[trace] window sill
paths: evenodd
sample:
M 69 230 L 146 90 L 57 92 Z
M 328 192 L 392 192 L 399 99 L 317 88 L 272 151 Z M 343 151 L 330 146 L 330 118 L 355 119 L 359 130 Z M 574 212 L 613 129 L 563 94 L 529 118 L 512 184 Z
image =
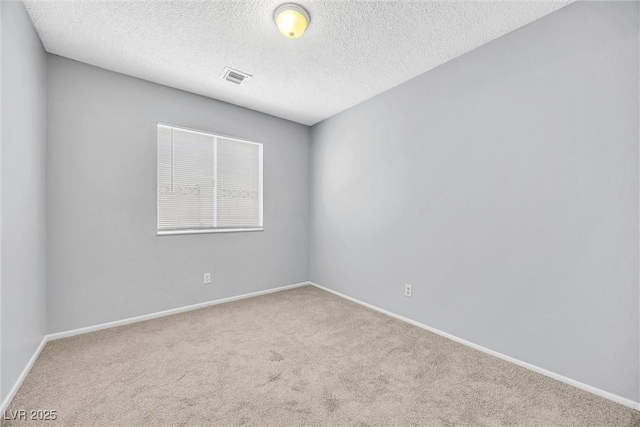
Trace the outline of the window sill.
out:
M 161 231 L 157 231 L 157 236 L 179 235 L 200 234 L 224 233 L 235 232 L 243 232 L 260 231 L 264 231 L 264 228 L 231 228 L 229 229 L 213 229 L 191 230 L 181 230 Z

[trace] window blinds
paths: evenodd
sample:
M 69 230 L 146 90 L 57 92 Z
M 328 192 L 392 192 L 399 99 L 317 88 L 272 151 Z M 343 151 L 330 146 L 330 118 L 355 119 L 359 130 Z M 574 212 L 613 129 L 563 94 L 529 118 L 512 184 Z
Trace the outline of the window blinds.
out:
M 157 226 L 159 234 L 173 234 L 181 232 L 231 231 L 246 229 L 262 229 L 262 145 L 255 143 L 203 132 L 194 131 L 165 125 L 158 125 L 158 222 Z

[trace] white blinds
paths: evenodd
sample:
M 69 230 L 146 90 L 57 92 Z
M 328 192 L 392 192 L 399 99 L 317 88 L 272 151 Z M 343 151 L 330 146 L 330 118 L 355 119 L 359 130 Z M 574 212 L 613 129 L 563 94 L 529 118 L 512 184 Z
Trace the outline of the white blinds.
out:
M 216 135 L 163 125 L 158 125 L 158 233 L 164 232 L 249 229 L 262 228 L 262 145 L 254 143 Z
M 260 156 L 261 146 L 254 144 L 240 143 L 236 141 L 218 137 L 217 142 L 217 227 L 249 227 L 261 225 L 260 192 L 260 183 L 261 179 L 260 166 L 261 161 Z

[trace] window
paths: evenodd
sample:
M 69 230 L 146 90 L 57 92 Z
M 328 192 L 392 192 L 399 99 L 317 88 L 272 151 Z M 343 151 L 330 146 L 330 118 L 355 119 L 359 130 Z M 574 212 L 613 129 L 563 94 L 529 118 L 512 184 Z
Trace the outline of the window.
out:
M 158 210 L 157 227 L 157 235 L 200 233 L 213 232 L 262 230 L 263 222 L 263 211 L 262 144 L 225 136 L 166 125 L 158 123 L 157 132 L 158 155 L 157 174 L 157 206 Z

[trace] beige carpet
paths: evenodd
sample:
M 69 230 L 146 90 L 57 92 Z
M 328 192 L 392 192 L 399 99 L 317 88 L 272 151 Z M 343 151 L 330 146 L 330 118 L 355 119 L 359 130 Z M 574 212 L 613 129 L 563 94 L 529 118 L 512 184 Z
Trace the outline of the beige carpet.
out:
M 517 425 L 538 426 L 640 426 L 640 414 L 630 409 L 476 351 L 426 331 L 391 318 L 312 287 L 304 287 L 48 343 L 9 409 L 57 410 L 58 420 L 39 423 L 49 425 L 404 425 L 447 426 Z M 18 420 L 4 425 L 24 426 L 30 423 Z

